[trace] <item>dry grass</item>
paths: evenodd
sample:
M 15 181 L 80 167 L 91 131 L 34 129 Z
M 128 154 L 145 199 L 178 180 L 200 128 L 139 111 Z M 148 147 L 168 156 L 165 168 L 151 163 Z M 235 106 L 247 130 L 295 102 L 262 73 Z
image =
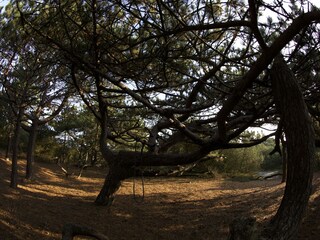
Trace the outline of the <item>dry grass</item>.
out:
M 133 179 L 126 180 L 123 184 L 110 211 L 104 207 L 95 206 L 93 202 L 102 185 L 104 174 L 102 170 L 96 169 L 87 169 L 81 178 L 65 178 L 58 166 L 51 164 L 37 163 L 35 167 L 36 176 L 34 180 L 30 182 L 21 181 L 18 189 L 9 189 L 10 163 L 0 159 L 0 240 L 14 240 L 61 239 L 61 231 L 64 224 L 73 223 L 95 228 L 105 234 L 111 239 L 155 240 L 166 239 L 170 240 L 175 239 L 211 239 L 215 240 L 226 239 L 229 223 L 236 217 L 243 215 L 254 215 L 260 223 L 268 221 L 275 212 L 281 199 L 284 185 L 279 184 L 279 180 L 240 182 L 236 182 L 224 180 L 181 178 L 145 178 L 145 197 L 142 203 L 140 198 L 134 199 L 132 192 Z M 298 239 L 319 239 L 320 233 L 320 218 L 319 214 L 320 192 L 320 178 L 318 173 L 315 179 L 315 190 L 310 202 L 307 216 L 301 228 Z M 138 197 L 141 196 L 141 183 L 136 179 Z M 24 172 L 21 166 L 20 174 L 22 177 Z M 23 162 L 19 164 L 23 167 Z

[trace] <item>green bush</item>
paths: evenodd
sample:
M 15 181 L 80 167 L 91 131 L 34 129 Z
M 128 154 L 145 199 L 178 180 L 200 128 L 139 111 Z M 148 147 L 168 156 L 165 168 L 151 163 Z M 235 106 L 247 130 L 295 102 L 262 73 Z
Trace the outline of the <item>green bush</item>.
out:
M 254 172 L 260 170 L 260 166 L 263 160 L 263 156 L 261 152 L 260 150 L 259 152 L 259 146 L 256 146 L 248 148 L 231 149 L 223 150 L 222 153 L 224 156 L 224 172 L 229 173 L 245 173 Z
M 261 169 L 264 170 L 270 170 L 281 169 L 282 167 L 282 158 L 279 153 L 275 153 L 271 155 L 267 152 L 265 152 L 264 156 L 265 156 L 263 161 L 261 165 Z

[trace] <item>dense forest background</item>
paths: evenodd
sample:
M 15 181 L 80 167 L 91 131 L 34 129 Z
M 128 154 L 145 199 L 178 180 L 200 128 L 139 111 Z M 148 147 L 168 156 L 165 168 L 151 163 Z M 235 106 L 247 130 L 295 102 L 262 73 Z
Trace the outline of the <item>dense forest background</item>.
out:
M 106 167 L 106 163 L 100 153 L 98 144 L 99 134 L 99 127 L 97 122 L 79 99 L 71 99 L 58 115 L 48 123 L 42 126 L 38 131 L 34 154 L 34 160 L 39 162 L 58 163 L 66 166 L 71 165 L 81 168 L 84 166 L 93 166 Z M 275 144 L 275 138 L 268 138 L 267 140 L 255 146 L 247 148 L 239 148 L 213 151 L 208 156 L 197 163 L 188 165 L 180 171 L 181 175 L 195 174 L 200 176 L 210 174 L 214 177 L 217 173 L 226 176 L 236 176 L 259 177 L 259 172 L 268 171 L 273 172 L 277 170 L 280 174 L 283 170 L 283 156 L 277 152 L 273 152 Z M 1 110 L 2 115 L 0 126 L 2 130 L 0 136 L 0 144 L 2 155 L 7 158 L 11 158 L 13 118 L 10 115 L 10 106 L 2 101 Z M 244 143 L 249 142 L 256 139 L 260 139 L 273 130 L 275 126 L 270 126 L 259 130 L 253 129 L 245 131 L 236 141 Z M 27 157 L 28 147 L 28 132 L 22 129 L 19 145 L 19 155 L 23 158 Z M 176 166 L 159 168 L 151 167 L 144 170 L 146 173 L 151 172 L 156 173 L 161 171 L 164 175 L 172 171 L 176 171 Z M 170 151 L 183 153 L 184 152 L 190 151 L 190 145 L 186 143 L 172 147 Z M 141 146 L 135 143 L 131 143 L 119 148 L 123 150 L 131 150 L 140 152 Z M 320 151 L 318 148 L 316 152 L 315 170 L 320 170 Z M 116 144 L 113 150 L 119 150 Z

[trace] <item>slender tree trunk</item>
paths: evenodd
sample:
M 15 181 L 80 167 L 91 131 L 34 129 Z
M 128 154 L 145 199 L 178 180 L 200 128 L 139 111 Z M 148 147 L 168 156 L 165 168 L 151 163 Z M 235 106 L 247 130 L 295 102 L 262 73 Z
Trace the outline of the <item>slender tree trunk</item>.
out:
M 27 150 L 27 159 L 26 170 L 26 174 L 25 178 L 30 180 L 33 176 L 33 172 L 34 156 L 36 142 L 38 127 L 38 125 L 36 121 L 33 121 L 29 133 L 28 145 Z
M 23 113 L 23 109 L 21 108 L 20 107 L 16 120 L 14 134 L 13 138 L 12 155 L 12 165 L 10 183 L 10 187 L 15 188 L 17 188 L 18 184 L 18 154 L 20 137 L 21 129 L 21 121 Z
M 12 133 L 10 130 L 10 133 L 8 135 L 7 146 L 6 148 L 5 159 L 9 159 L 9 155 L 12 149 Z
M 90 160 L 90 164 L 93 166 L 96 164 L 98 155 L 98 151 L 94 148 L 91 152 Z
M 95 127 L 95 137 L 94 135 L 95 142 L 92 147 L 90 153 L 91 157 L 90 158 L 91 165 L 94 166 L 96 163 L 98 159 L 98 157 L 99 145 L 98 147 L 96 143 L 99 142 L 99 124 L 97 123 Z
M 301 92 L 295 77 L 281 56 L 278 56 L 274 62 L 271 73 L 272 83 L 276 106 L 283 121 L 287 145 L 288 166 L 287 171 L 287 179 L 284 196 L 280 206 L 274 218 L 270 224 L 269 235 L 268 239 L 279 240 L 284 240 L 293 239 L 296 235 L 300 223 L 306 208 L 311 191 L 312 183 L 312 169 L 315 153 L 315 138 L 311 120 Z

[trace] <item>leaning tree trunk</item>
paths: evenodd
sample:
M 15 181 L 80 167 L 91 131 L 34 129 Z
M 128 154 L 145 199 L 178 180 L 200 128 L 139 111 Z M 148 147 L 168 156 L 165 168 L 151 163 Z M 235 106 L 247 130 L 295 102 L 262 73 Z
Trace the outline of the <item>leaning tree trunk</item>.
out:
M 114 157 L 112 161 L 108 160 L 108 172 L 104 182 L 103 186 L 98 195 L 95 201 L 95 204 L 99 205 L 103 205 L 110 206 L 114 200 L 114 196 L 117 191 L 120 187 L 121 185 L 121 181 L 132 176 L 132 174 L 130 174 L 130 169 L 123 166 L 118 162 L 117 163 L 117 158 L 114 154 Z
M 95 201 L 95 204 L 100 205 L 105 205 L 110 206 L 114 200 L 114 196 L 117 191 L 121 185 L 121 181 L 132 176 L 129 174 L 130 168 L 123 166 L 122 161 L 117 155 L 111 151 L 107 145 L 107 136 L 106 117 L 101 123 L 101 130 L 99 142 L 100 144 L 100 150 L 102 154 L 103 158 L 104 158 L 108 165 L 108 172 L 104 182 L 103 186 L 98 195 Z
M 315 138 L 311 120 L 300 89 L 295 77 L 281 56 L 277 56 L 274 62 L 271 73 L 273 91 L 276 105 L 284 124 L 284 129 L 286 140 L 288 164 L 287 169 L 287 181 L 283 198 L 280 206 L 275 216 L 271 222 L 268 235 L 268 239 L 279 240 L 287 240 L 295 237 L 307 205 L 311 191 L 312 185 L 312 169 L 315 153 Z

